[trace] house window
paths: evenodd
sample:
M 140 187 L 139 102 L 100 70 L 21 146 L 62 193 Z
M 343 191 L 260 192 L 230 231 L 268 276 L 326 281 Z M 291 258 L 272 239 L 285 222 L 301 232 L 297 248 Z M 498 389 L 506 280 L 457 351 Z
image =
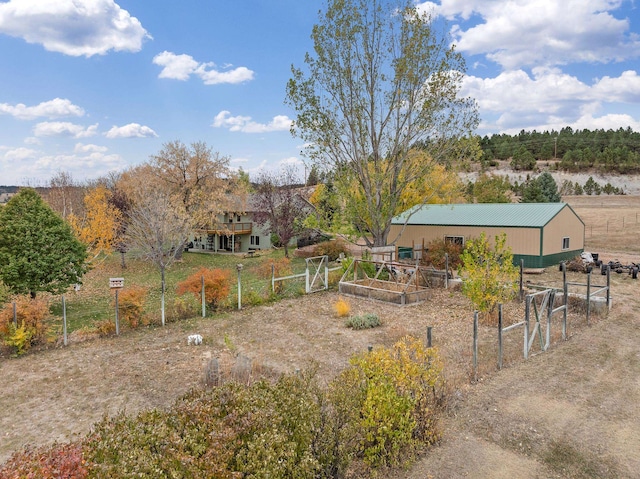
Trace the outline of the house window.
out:
M 564 237 L 562 240 L 562 249 L 564 250 L 568 250 L 570 246 L 570 238 L 568 237 Z
M 241 221 L 241 217 L 240 215 L 236 215 L 237 222 L 240 222 Z
M 446 236 L 444 237 L 445 243 L 447 243 L 462 246 L 464 246 L 464 237 L 462 236 Z
M 250 236 L 250 244 L 252 245 L 259 246 L 259 236 L 252 236 L 254 235 Z

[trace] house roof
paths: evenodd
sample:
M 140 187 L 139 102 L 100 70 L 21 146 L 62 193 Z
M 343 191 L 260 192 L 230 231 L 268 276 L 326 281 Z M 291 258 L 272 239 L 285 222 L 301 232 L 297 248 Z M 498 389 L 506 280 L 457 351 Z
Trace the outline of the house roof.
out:
M 417 205 L 392 219 L 392 224 L 404 224 L 405 220 L 410 215 L 407 225 L 469 226 L 488 227 L 528 227 L 533 228 L 542 227 L 549 223 L 565 206 L 573 211 L 567 203 L 492 203 L 490 204 L 462 204 L 440 205 Z

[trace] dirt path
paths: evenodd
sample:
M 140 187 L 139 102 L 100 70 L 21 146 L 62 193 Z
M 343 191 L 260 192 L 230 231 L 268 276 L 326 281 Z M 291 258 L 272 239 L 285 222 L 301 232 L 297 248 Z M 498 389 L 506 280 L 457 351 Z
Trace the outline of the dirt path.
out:
M 640 478 L 640 314 L 640 284 L 624 276 L 613 276 L 614 308 L 608 316 L 542 354 L 497 373 L 471 389 L 468 396 L 453 408 L 447 422 L 447 433 L 441 445 L 428 452 L 402 479 L 432 477 L 440 479 L 467 477 L 477 478 Z
M 146 407 L 165 407 L 192 387 L 200 387 L 207 362 L 230 352 L 246 355 L 256 363 L 281 371 L 292 371 L 316 363 L 322 378 L 329 378 L 347 364 L 349 356 L 374 344 L 390 344 L 406 333 L 425 337 L 427 326 L 433 327 L 433 338 L 446 360 L 453 400 L 442 444 L 428 453 L 411 469 L 397 478 L 459 478 L 638 477 L 640 441 L 640 348 L 639 283 L 626 275 L 613 277 L 614 308 L 609 316 L 585 326 L 583 317 L 571 317 L 569 341 L 554 344 L 551 350 L 523 362 L 517 354 L 509 358 L 507 368 L 496 373 L 493 353 L 483 354 L 479 384 L 471 385 L 471 305 L 457 292 L 436 289 L 430 302 L 404 308 L 349 298 L 354 313 L 377 312 L 384 325 L 373 330 L 354 332 L 344 327 L 343 320 L 334 317 L 332 306 L 337 299 L 336 293 L 320 293 L 212 318 L 174 323 L 162 328 L 126 332 L 121 337 L 96 340 L 31 354 L 19 359 L 0 358 L 0 462 L 25 444 L 43 444 L 71 439 L 76 434 L 86 434 L 94 422 L 123 409 L 132 414 Z M 198 332 L 206 339 L 202 347 L 187 346 L 187 335 Z M 558 279 L 557 271 L 534 278 L 536 282 Z M 522 314 L 515 308 L 513 316 Z M 481 334 L 494 335 L 484 329 Z

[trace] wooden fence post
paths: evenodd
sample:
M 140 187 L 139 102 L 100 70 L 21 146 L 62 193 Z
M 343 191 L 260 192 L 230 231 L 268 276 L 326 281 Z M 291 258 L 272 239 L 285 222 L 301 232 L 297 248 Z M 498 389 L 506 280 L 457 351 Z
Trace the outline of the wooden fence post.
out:
M 586 297 L 587 295 L 586 314 L 586 321 L 588 326 L 589 324 L 590 319 L 591 293 L 591 272 L 587 273 L 587 290 Z
M 474 378 L 474 382 L 477 382 L 477 378 L 478 376 L 477 372 L 478 368 L 478 311 L 474 311 L 473 334 L 473 364 Z
M 501 370 L 503 365 L 503 308 L 501 303 L 498 306 L 498 369 Z

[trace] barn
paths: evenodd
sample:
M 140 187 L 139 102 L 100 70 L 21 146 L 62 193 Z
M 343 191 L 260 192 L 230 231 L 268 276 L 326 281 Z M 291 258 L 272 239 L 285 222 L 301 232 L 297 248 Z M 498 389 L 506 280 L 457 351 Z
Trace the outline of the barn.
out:
M 483 231 L 490 240 L 501 233 L 506 233 L 506 245 L 511 248 L 516 265 L 523 259 L 526 268 L 544 268 L 579 255 L 584 249 L 585 224 L 567 203 L 508 203 L 506 204 L 463 204 L 441 205 L 418 205 L 395 217 L 392 221 L 389 237 L 390 241 L 399 236 L 396 242 L 402 258 L 402 252 L 419 251 L 431 241 L 441 239 L 463 245 L 466 240 L 479 237 Z

